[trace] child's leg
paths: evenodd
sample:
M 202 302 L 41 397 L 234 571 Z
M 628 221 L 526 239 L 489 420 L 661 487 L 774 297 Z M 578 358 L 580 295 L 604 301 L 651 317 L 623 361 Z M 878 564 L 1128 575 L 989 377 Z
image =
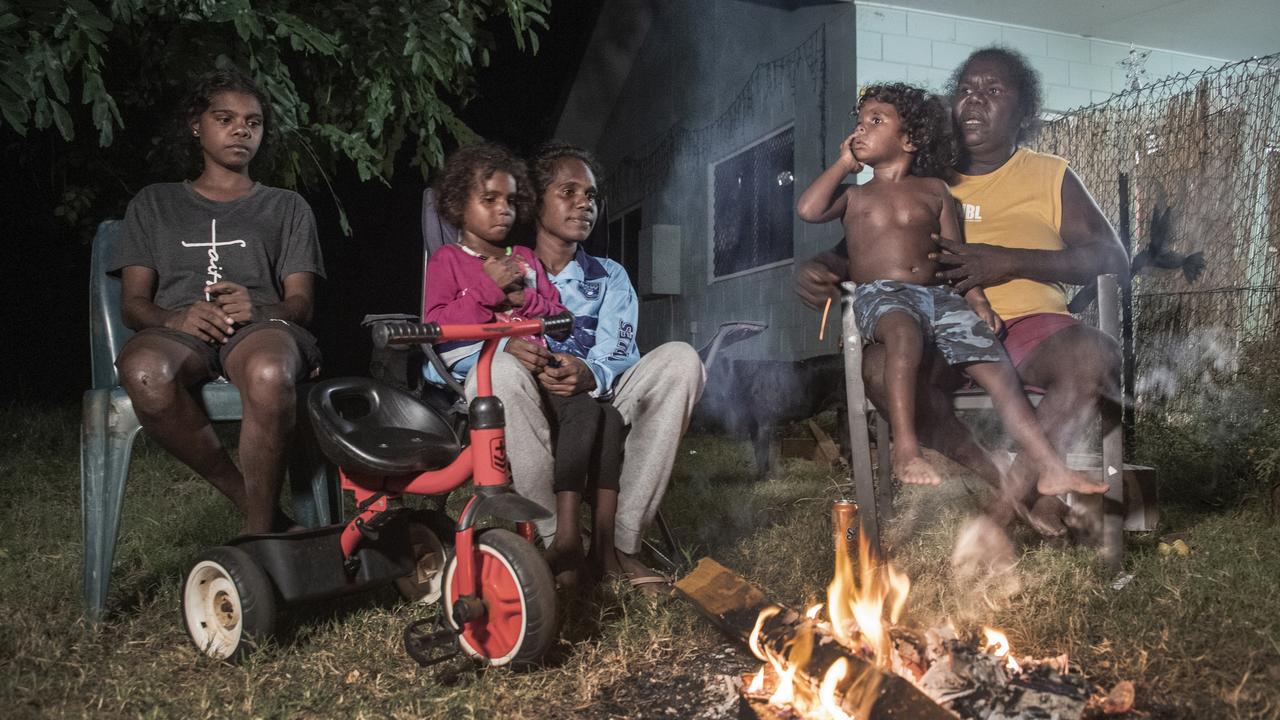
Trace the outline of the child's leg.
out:
M 593 530 L 588 563 L 599 576 L 623 573 L 614 543 L 616 512 L 620 487 L 619 483 L 626 428 L 620 413 L 607 401 L 598 401 L 602 415 L 600 429 L 594 449 L 591 473 L 594 481 Z
M 883 315 L 875 325 L 875 339 L 885 346 L 884 385 L 890 422 L 893 432 L 892 455 L 895 470 L 904 483 L 939 485 L 941 478 L 937 472 L 922 456 L 915 426 L 915 399 L 917 375 L 924 347 L 924 336 L 916 319 L 906 312 L 894 310 Z
M 546 552 L 546 558 L 561 587 L 577 585 L 579 571 L 584 561 L 579 514 L 593 445 L 600 419 L 600 411 L 594 399 L 585 394 L 568 397 L 547 394 L 547 407 L 552 419 L 554 458 L 553 488 L 556 498 L 556 533 Z
M 1037 491 L 1044 495 L 1056 495 L 1068 492 L 1091 493 L 1105 493 L 1108 485 L 1091 481 L 1085 473 L 1070 470 L 1050 444 L 1038 422 L 1015 371 L 1008 360 L 998 362 L 978 362 L 965 366 L 965 372 L 987 391 L 1005 427 L 1021 448 L 1040 469 Z

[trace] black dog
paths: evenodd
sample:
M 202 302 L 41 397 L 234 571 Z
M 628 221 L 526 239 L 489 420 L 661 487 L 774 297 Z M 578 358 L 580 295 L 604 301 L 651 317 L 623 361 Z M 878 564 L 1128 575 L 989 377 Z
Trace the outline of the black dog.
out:
M 771 466 L 771 441 L 773 431 L 778 425 L 805 420 L 823 411 L 843 406 L 845 401 L 844 365 L 841 354 L 815 356 L 797 362 L 718 359 L 708 370 L 708 379 L 702 398 L 695 408 L 691 422 L 695 427 L 752 439 L 758 478 L 765 478 Z

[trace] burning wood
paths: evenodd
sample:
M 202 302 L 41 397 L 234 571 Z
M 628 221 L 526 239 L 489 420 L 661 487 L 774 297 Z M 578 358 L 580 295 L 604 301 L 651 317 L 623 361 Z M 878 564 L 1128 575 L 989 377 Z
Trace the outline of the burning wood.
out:
M 835 640 L 828 629 L 792 609 L 770 603 L 758 588 L 713 560 L 704 557 L 695 569 L 676 584 L 676 588 L 719 628 L 772 659 L 771 667 L 788 667 L 794 701 L 795 697 L 820 699 L 825 694 L 837 703 L 846 717 L 868 718 L 867 710 L 876 717 L 930 718 L 947 719 L 955 717 L 931 700 L 904 678 L 885 671 Z M 870 695 L 868 707 L 859 712 L 864 693 Z M 823 681 L 829 671 L 833 673 L 825 690 Z M 782 687 L 777 683 L 769 695 Z M 759 704 L 760 697 L 749 698 Z
M 821 604 L 804 613 L 769 601 L 757 587 L 712 560 L 703 558 L 691 573 L 676 584 L 677 589 L 719 628 L 743 642 L 766 664 L 757 675 L 743 677 L 744 711 L 757 718 L 800 718 L 840 720 L 876 718 L 984 718 L 1008 720 L 1054 717 L 1064 720 L 1081 717 L 1092 691 L 1085 679 L 1067 674 L 1066 657 L 1035 663 L 1025 670 L 1012 656 L 1006 636 L 987 627 L 984 639 L 962 643 L 949 626 L 921 633 L 898 625 L 910 584 L 905 575 L 873 559 L 864 538 L 858 553 L 851 553 L 841 534 L 836 535 L 835 576 L 828 590 L 827 619 L 820 619 Z

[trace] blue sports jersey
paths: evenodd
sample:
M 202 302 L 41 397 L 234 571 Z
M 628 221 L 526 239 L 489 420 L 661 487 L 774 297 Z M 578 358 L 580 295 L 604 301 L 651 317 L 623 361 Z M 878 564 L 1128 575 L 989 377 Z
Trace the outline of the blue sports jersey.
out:
M 573 334 L 563 342 L 547 337 L 550 350 L 581 357 L 596 378 L 596 388 L 589 394 L 594 397 L 609 397 L 618 378 L 639 360 L 640 355 L 636 341 L 636 327 L 638 315 L 638 298 L 623 267 L 612 260 L 590 256 L 579 246 L 575 256 L 558 275 L 548 273 L 548 277 L 559 293 L 562 304 L 575 315 Z

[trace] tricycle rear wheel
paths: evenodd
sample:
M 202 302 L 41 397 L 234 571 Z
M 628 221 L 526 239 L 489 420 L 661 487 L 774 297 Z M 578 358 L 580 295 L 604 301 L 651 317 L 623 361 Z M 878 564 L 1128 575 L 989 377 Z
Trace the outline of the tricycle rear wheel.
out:
M 438 601 L 441 596 L 443 573 L 445 566 L 452 554 L 455 526 L 452 520 L 443 513 L 429 510 L 415 510 L 407 520 L 411 557 L 414 563 L 414 571 L 394 582 L 402 598 L 412 603 L 429 604 Z
M 201 652 L 213 658 L 236 663 L 261 644 L 274 630 L 276 610 L 274 589 L 268 577 L 250 555 L 237 547 L 223 546 L 209 549 L 199 556 L 184 580 L 181 608 L 189 637 Z

